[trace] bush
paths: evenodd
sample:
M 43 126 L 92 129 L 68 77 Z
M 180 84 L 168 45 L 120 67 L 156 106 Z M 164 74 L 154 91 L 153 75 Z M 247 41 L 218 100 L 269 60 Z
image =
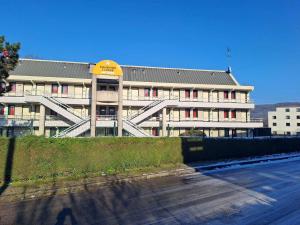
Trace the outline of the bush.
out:
M 181 137 L 205 137 L 206 135 L 202 130 L 196 129 L 192 129 L 190 130 L 183 132 L 185 133 L 180 134 Z
M 9 146 L 14 145 L 14 154 L 12 169 L 12 176 L 13 180 L 20 180 L 46 178 L 60 176 L 75 176 L 83 174 L 97 172 L 102 173 L 117 173 L 132 169 L 151 167 L 159 167 L 165 164 L 176 164 L 182 162 L 182 156 L 180 150 L 180 139 L 172 138 L 100 138 L 66 138 L 58 139 L 30 136 L 26 137 L 13 139 L 4 138 L 0 138 L 0 181 L 3 181 L 3 176 L 6 163 Z

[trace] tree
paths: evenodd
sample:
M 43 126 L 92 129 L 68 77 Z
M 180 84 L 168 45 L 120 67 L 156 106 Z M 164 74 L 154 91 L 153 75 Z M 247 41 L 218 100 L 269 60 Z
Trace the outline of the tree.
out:
M 4 36 L 0 36 L 0 96 L 4 93 L 11 91 L 11 87 L 7 79 L 9 76 L 9 72 L 13 70 L 16 66 L 18 62 L 19 58 L 19 54 L 18 53 L 21 47 L 20 43 L 14 43 L 10 44 L 10 43 L 5 41 L 5 37 Z

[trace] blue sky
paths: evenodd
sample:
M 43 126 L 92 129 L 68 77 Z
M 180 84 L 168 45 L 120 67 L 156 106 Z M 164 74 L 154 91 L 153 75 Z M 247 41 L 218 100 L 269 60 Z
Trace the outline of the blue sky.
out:
M 21 56 L 34 56 L 45 59 L 92 62 L 97 62 L 103 59 L 112 59 L 121 64 L 210 69 L 225 69 L 229 63 L 238 81 L 242 84 L 256 86 L 252 96 L 256 103 L 272 103 L 286 101 L 300 101 L 300 0 L 253 0 L 249 1 L 227 0 L 162 0 L 158 1 L 142 0 L 105 1 L 79 0 L 10 0 L 1 2 L 1 19 L 0 34 L 4 34 L 9 41 L 20 41 L 22 45 Z M 226 57 L 226 47 L 231 49 L 231 56 L 230 63 Z

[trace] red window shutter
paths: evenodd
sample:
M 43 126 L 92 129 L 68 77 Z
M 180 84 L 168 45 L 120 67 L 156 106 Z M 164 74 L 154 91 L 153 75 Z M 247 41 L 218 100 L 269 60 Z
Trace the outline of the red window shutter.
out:
M 231 93 L 231 99 L 236 99 L 236 93 L 237 92 L 233 91 Z
M 193 117 L 196 118 L 198 117 L 198 111 L 199 110 L 195 109 L 193 111 Z
M 228 99 L 228 91 L 224 91 L 224 99 Z
M 158 129 L 156 128 L 152 128 L 152 135 L 154 136 L 158 136 Z
M 185 90 L 185 98 L 190 98 L 190 90 Z
M 198 91 L 197 90 L 193 90 L 193 97 L 194 99 L 198 98 Z
M 0 105 L 0 115 L 4 115 L 4 107 L 3 106 L 1 107 Z
M 16 92 L 16 83 L 12 82 L 14 83 L 10 83 L 11 87 L 11 92 Z
M 68 94 L 68 85 L 62 85 L 62 94 Z
M 185 109 L 185 118 L 190 118 L 190 109 Z
M 228 118 L 229 117 L 229 113 L 228 110 L 225 110 L 224 113 L 224 118 Z
M 144 95 L 145 97 L 149 97 L 150 95 L 150 89 L 146 88 L 144 90 Z
M 231 118 L 236 118 L 236 111 L 234 110 L 235 111 L 231 111 Z
M 58 84 L 52 84 L 52 93 L 57 94 L 58 92 Z
M 152 96 L 155 97 L 159 96 L 158 95 L 158 91 L 157 88 L 154 88 L 152 92 Z
M 15 115 L 15 106 L 9 106 L 9 115 Z

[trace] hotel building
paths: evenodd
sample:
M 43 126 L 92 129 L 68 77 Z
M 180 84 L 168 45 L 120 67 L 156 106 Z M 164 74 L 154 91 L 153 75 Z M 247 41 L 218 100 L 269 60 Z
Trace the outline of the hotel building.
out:
M 253 86 L 240 85 L 230 71 L 187 69 L 140 66 L 119 65 L 107 59 L 96 64 L 45 60 L 20 59 L 17 68 L 9 75 L 9 80 L 12 85 L 12 91 L 0 97 L 0 135 L 19 135 L 30 132 L 35 134 L 56 137 L 99 136 L 135 136 L 139 137 L 158 136 L 179 136 L 191 129 L 202 130 L 206 136 L 214 137 L 223 136 L 248 136 L 254 128 L 263 127 L 262 121 L 250 120 L 250 110 L 254 108 L 254 104 L 250 99 L 250 93 L 254 90 Z
M 272 111 L 268 112 L 268 124 L 271 129 L 273 135 L 300 135 L 300 107 L 277 107 L 275 111 Z

